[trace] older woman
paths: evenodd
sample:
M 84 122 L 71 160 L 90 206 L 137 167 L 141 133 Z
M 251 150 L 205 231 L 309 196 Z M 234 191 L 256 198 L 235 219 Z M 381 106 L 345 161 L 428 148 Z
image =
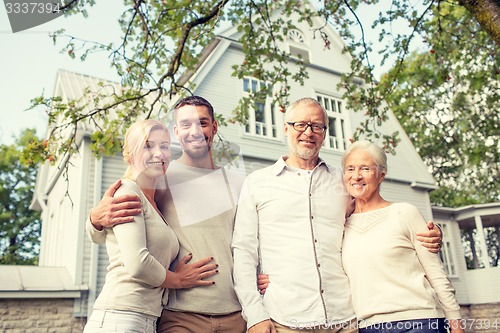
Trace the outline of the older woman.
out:
M 128 130 L 125 137 L 123 155 L 128 167 L 123 178 L 121 187 L 117 190 L 116 195 L 132 194 L 138 196 L 142 203 L 142 214 L 135 216 L 134 223 L 120 224 L 105 230 L 106 247 L 109 258 L 109 264 L 104 286 L 95 303 L 93 311 L 84 329 L 84 333 L 103 332 L 123 332 L 152 333 L 156 332 L 156 319 L 160 316 L 162 309 L 162 297 L 164 288 L 187 288 L 214 283 L 202 279 L 216 274 L 216 265 L 210 261 L 214 258 L 205 258 L 193 264 L 186 264 L 192 258 L 188 255 L 182 259 L 175 272 L 170 271 L 168 267 L 178 254 L 179 248 L 178 239 L 158 209 L 154 199 L 158 181 L 163 180 L 170 161 L 170 135 L 166 126 L 155 120 L 144 120 L 134 123 Z
M 370 141 L 357 141 L 351 145 L 345 153 L 342 161 L 345 185 L 349 193 L 355 200 L 355 210 L 348 218 L 345 225 L 345 233 L 342 250 L 343 267 L 349 278 L 353 305 L 359 324 L 361 333 L 386 332 L 394 332 L 444 333 L 448 325 L 453 333 L 464 332 L 460 327 L 460 308 L 454 296 L 454 290 L 444 270 L 438 255 L 431 253 L 416 240 L 416 233 L 427 229 L 425 221 L 416 207 L 410 204 L 389 202 L 382 197 L 379 190 L 387 172 L 387 158 L 384 151 Z

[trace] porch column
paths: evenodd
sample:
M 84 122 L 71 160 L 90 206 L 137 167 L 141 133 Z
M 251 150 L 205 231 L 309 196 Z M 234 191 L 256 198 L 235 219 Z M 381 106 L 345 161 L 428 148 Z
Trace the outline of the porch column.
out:
M 476 229 L 477 230 L 478 242 L 480 243 L 475 245 L 479 245 L 481 255 L 480 256 L 480 260 L 484 263 L 484 267 L 486 268 L 490 268 L 490 264 L 489 259 L 488 252 L 486 244 L 486 241 L 483 229 L 482 220 L 480 215 L 475 215 L 474 217 Z

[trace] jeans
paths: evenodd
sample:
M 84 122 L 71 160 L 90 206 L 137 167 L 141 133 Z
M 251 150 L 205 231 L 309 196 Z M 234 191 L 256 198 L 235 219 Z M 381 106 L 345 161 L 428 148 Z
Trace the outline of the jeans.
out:
M 389 322 L 376 324 L 363 328 L 359 328 L 359 333 L 446 333 L 445 322 L 444 318 L 430 318 L 428 319 L 420 319 L 400 321 Z
M 94 309 L 88 320 L 83 332 L 88 333 L 156 333 L 156 323 L 157 317 L 152 316 L 135 312 L 110 310 L 98 310 Z

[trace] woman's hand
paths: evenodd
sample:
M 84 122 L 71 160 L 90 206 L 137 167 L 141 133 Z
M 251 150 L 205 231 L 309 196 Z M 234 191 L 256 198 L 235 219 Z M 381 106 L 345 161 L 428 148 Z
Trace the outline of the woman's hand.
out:
M 248 333 L 276 333 L 276 330 L 274 325 L 271 320 L 268 319 L 258 323 L 254 325 L 249 328 Z
M 450 320 L 448 321 L 449 329 L 451 333 L 464 333 L 464 331 L 461 320 L 454 319 L 456 320 Z
M 190 288 L 200 286 L 206 286 L 215 284 L 215 281 L 209 281 L 203 280 L 218 273 L 218 265 L 212 261 L 214 261 L 214 257 L 208 257 L 191 264 L 187 264 L 192 258 L 192 254 L 188 254 L 180 260 L 174 272 L 167 270 L 166 278 L 160 287 L 178 289 Z
M 259 274 L 257 280 L 257 287 L 260 293 L 260 294 L 264 295 L 266 290 L 270 283 L 269 276 L 265 274 Z

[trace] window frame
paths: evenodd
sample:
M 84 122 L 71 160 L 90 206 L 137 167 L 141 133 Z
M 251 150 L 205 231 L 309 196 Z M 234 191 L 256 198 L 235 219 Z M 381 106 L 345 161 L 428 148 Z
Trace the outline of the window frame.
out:
M 316 99 L 325 109 L 328 117 L 328 121 L 325 139 L 323 143 L 323 147 L 330 150 L 339 151 L 345 151 L 349 144 L 348 142 L 351 135 L 350 130 L 350 125 L 348 112 L 345 109 L 345 104 L 342 99 L 334 96 L 318 92 L 315 91 Z M 333 129 L 335 135 L 331 135 Z
M 456 278 L 459 276 L 458 272 L 458 268 L 457 261 L 455 257 L 454 247 L 454 243 L 451 231 L 452 223 L 444 222 L 438 222 L 442 232 L 442 246 L 440 251 L 439 256 L 443 264 L 445 271 L 449 277 Z
M 288 52 L 292 58 L 298 59 L 306 63 L 311 62 L 311 54 L 308 45 L 306 41 L 306 37 L 300 30 L 296 29 L 290 29 L 287 33 L 286 37 L 286 41 L 288 45 Z M 299 53 L 305 55 L 305 56 L 298 57 Z
M 251 94 L 259 91 L 264 87 L 270 87 L 271 91 L 267 95 L 264 103 L 257 103 L 253 102 L 249 107 L 248 123 L 242 126 L 244 135 L 260 138 L 263 138 L 273 140 L 280 140 L 282 134 L 279 128 L 277 109 L 273 102 L 274 86 L 270 83 L 258 79 L 253 77 L 244 77 L 242 83 L 243 96 L 246 97 L 251 98 Z M 263 121 L 257 120 L 257 114 L 262 114 Z M 254 108 L 254 104 L 259 107 L 260 112 Z

